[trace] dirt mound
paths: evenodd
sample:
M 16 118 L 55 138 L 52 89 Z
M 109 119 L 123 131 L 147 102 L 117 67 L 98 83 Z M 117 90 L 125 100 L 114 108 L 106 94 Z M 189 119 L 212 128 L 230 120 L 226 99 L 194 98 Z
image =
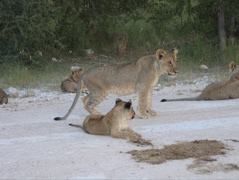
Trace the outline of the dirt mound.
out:
M 137 146 L 153 146 L 153 145 L 150 140 L 146 140 L 141 138 L 142 139 L 140 139 L 136 141 L 128 141 L 131 143 L 135 144 Z
M 139 162 L 144 162 L 152 164 L 160 164 L 170 160 L 177 160 L 191 158 L 197 158 L 193 162 L 193 164 L 188 165 L 188 170 L 193 170 L 197 173 L 203 174 L 210 173 L 217 171 L 222 171 L 227 172 L 225 171 L 239 170 L 238 166 L 234 164 L 222 164 L 216 165 L 212 164 L 208 165 L 209 161 L 210 162 L 218 161 L 210 156 L 225 155 L 228 149 L 222 142 L 214 140 L 196 140 L 191 142 L 184 142 L 177 144 L 170 145 L 166 146 L 162 149 L 156 149 L 138 150 L 134 150 L 127 152 L 132 155 L 133 159 Z
M 127 152 L 131 154 L 132 154 L 133 158 L 134 159 L 138 162 L 144 162 L 152 164 L 160 164 L 165 162 L 169 160 L 175 160 L 191 158 L 199 158 L 212 156 L 217 155 L 224 155 L 226 149 L 225 145 L 221 142 L 213 140 L 195 140 L 197 141 L 188 142 L 184 142 L 177 144 L 170 145 L 166 146 L 162 149 L 156 149 L 138 150 L 134 150 Z

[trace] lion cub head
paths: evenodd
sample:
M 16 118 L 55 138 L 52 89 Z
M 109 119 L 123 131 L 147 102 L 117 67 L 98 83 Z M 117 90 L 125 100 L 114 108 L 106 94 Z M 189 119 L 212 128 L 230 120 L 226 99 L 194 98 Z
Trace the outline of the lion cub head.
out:
M 166 51 L 161 49 L 158 49 L 156 52 L 156 56 L 159 60 L 161 65 L 162 65 L 162 69 L 167 72 L 169 76 L 174 77 L 177 75 L 178 71 L 178 66 L 176 54 L 178 53 L 178 50 L 176 49 L 174 49 L 169 52 Z
M 133 108 L 131 100 L 127 101 L 129 102 L 123 101 L 119 98 L 117 98 L 116 101 L 114 109 L 117 110 L 118 110 L 119 113 L 127 119 L 133 119 L 135 116 L 135 112 Z
M 71 70 L 70 72 L 71 74 L 69 78 L 73 80 L 73 81 L 77 83 L 79 79 L 81 74 L 83 73 L 83 69 L 78 69 L 80 70 Z
M 73 70 L 69 71 L 71 72 L 71 74 L 68 78 L 63 81 L 62 80 L 61 87 L 60 85 L 62 91 L 64 92 L 68 92 L 73 93 L 77 91 L 77 84 L 83 71 L 84 70 L 81 69 L 77 70 Z M 82 91 L 86 90 L 85 87 L 82 87 Z

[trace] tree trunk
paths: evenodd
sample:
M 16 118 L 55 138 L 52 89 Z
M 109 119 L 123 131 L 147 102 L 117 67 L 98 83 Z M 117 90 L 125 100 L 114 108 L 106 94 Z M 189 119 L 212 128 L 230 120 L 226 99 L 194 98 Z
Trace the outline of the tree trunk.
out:
M 226 38 L 225 23 L 225 7 L 223 3 L 220 3 L 218 9 L 219 10 L 218 13 L 218 27 L 219 41 L 219 45 L 221 50 L 225 49 L 226 47 L 226 40 L 227 36 Z
M 235 40 L 235 36 L 236 24 L 236 20 L 235 15 L 232 15 L 231 19 L 230 20 L 230 41 L 232 45 L 234 44 Z

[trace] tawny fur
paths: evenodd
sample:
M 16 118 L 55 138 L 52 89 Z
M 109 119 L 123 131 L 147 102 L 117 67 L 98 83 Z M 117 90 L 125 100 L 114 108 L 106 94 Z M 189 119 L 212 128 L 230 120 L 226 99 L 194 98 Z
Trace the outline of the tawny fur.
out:
M 57 117 L 53 119 L 58 120 L 65 120 L 69 115 L 72 111 L 75 106 L 80 95 L 82 84 L 89 90 L 89 94 L 82 99 L 85 108 L 90 114 L 94 114 L 98 115 L 103 114 L 94 108 L 103 101 L 107 97 L 109 93 L 112 93 L 120 95 L 126 95 L 137 92 L 139 96 L 138 109 L 140 118 L 147 118 L 153 115 L 157 115 L 156 111 L 151 109 L 152 103 L 152 93 L 154 85 L 158 84 L 158 79 L 162 74 L 166 73 L 171 76 L 175 77 L 178 72 L 178 68 L 176 56 L 177 52 L 176 48 L 169 52 L 159 49 L 155 55 L 144 56 L 137 61 L 133 63 L 119 65 L 94 67 L 88 70 L 81 75 L 78 86 L 76 95 L 72 105 L 67 113 L 64 117 Z
M 234 99 L 239 98 L 239 81 L 237 80 L 229 80 L 231 81 L 219 82 L 213 83 L 207 86 L 202 92 L 199 96 L 191 98 L 170 99 L 162 99 L 161 102 L 176 101 L 191 101 L 210 100 L 221 100 Z
M 105 43 L 101 44 L 104 46 L 104 50 L 107 52 L 111 52 L 113 51 L 118 55 L 116 56 L 121 57 L 125 56 L 125 54 L 128 42 L 128 38 L 127 34 L 123 33 L 114 33 L 110 34 L 106 32 L 102 34 L 102 32 L 97 36 L 104 36 L 104 37 L 101 41 Z
M 69 124 L 69 125 L 82 128 L 84 131 L 90 134 L 99 135 L 109 135 L 115 138 L 119 138 L 126 139 L 134 141 L 136 141 L 141 138 L 140 134 L 132 130 L 132 129 L 129 125 L 128 120 L 133 119 L 135 115 L 135 113 L 133 109 L 131 101 L 127 102 L 123 101 L 120 99 L 116 99 L 116 103 L 112 110 L 108 112 L 105 116 L 101 115 L 90 115 L 86 117 L 83 123 L 83 126 L 79 125 Z
M 229 66 L 228 64 L 229 67 L 229 71 L 232 72 L 230 79 L 231 80 L 239 80 L 239 66 L 233 61 L 229 62 Z
M 121 35 L 115 38 L 117 43 L 116 46 L 117 55 L 120 57 L 126 56 L 125 55 L 126 49 L 128 41 L 128 36 L 125 34 L 121 33 Z
M 63 92 L 76 93 L 77 89 L 77 84 L 79 80 L 80 76 L 83 72 L 83 70 L 81 69 L 77 70 L 72 70 L 70 71 L 71 73 L 70 77 L 65 80 L 61 83 L 61 89 Z
M 8 102 L 8 97 L 6 93 L 0 88 L 0 104 L 7 104 Z

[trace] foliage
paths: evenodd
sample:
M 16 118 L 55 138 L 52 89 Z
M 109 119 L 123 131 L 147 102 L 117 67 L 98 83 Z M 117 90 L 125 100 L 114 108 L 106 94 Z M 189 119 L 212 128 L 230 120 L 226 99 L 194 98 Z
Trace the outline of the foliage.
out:
M 15 54 L 21 51 L 28 53 L 33 53 L 38 50 L 40 50 L 44 47 L 46 49 L 58 44 L 55 40 L 55 32 L 57 20 L 54 14 L 56 10 L 53 6 L 53 2 L 49 0 L 38 1 L 30 0 L 4 0 L 6 1 L 1 1 L 0 6 L 1 14 L 0 23 L 1 55 L 10 54 Z
M 109 40 L 110 34 L 116 32 L 123 32 L 128 34 L 129 42 L 127 50 L 132 53 L 141 54 L 136 51 L 146 50 L 144 54 L 154 52 L 155 49 L 160 48 L 170 49 L 174 47 L 179 48 L 182 55 L 182 60 L 202 63 L 220 61 L 220 63 L 226 63 L 218 50 L 219 45 L 218 36 L 218 24 L 217 17 L 219 4 L 223 4 L 226 8 L 225 18 L 226 22 L 225 29 L 228 37 L 236 39 L 228 44 L 228 48 L 224 52 L 236 50 L 232 46 L 236 47 L 238 43 L 236 40 L 239 36 L 239 27 L 236 20 L 232 23 L 233 17 L 237 19 L 239 12 L 239 2 L 232 0 L 225 1 L 221 0 L 182 0 L 178 1 L 172 0 L 99 0 L 12 0 L 0 1 L 0 64 L 4 65 L 7 63 L 17 63 L 23 66 L 36 68 L 38 69 L 51 63 L 51 57 L 56 56 L 61 56 L 70 51 L 75 53 L 75 55 L 84 55 L 84 50 L 90 48 L 94 49 L 96 53 L 101 53 L 105 45 Z

